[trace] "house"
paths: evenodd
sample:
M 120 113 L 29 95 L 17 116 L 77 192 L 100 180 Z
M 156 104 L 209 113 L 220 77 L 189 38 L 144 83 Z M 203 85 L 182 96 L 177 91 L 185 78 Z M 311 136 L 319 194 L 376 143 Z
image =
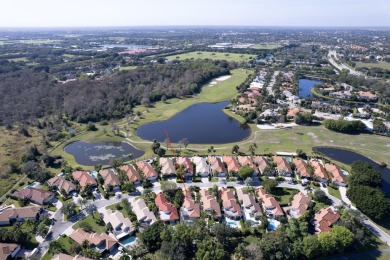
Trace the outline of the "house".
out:
M 244 193 L 242 189 L 240 188 L 236 188 L 236 192 L 237 198 L 239 203 L 242 204 L 244 196 Z
M 72 256 L 62 253 L 58 254 L 57 254 L 52 257 L 52 260 L 91 260 L 93 259 L 83 257 L 83 256 L 78 255 L 74 256 Z
M 209 156 L 208 159 L 211 169 L 212 172 L 215 176 L 220 177 L 225 177 L 227 172 L 225 167 L 220 158 L 218 157 L 213 156 Z
M 250 156 L 238 156 L 237 158 L 239 162 L 242 166 L 247 165 L 249 166 L 253 169 L 254 173 L 253 171 L 253 176 L 257 176 L 259 172 L 259 169 L 258 169 Z
M 331 207 L 321 209 L 318 213 L 315 214 L 314 218 L 314 222 L 315 228 L 318 233 L 322 232 L 326 232 L 330 231 L 332 226 L 340 217 L 340 216 L 337 212 L 335 213 L 332 209 Z
M 82 188 L 84 188 L 88 185 L 92 186 L 96 186 L 97 184 L 96 180 L 88 173 L 84 171 L 74 171 L 72 174 L 73 179 L 79 183 Z
M 106 224 L 110 223 L 113 229 L 113 233 L 116 238 L 120 239 L 134 232 L 135 228 L 131 221 L 127 218 L 124 217 L 122 213 L 118 211 L 114 211 L 107 209 L 103 209 L 103 211 L 101 212 L 103 220 Z
M 295 109 L 289 109 L 286 116 L 288 120 L 294 120 L 295 116 L 298 114 L 299 114 L 300 110 L 297 108 L 293 108 Z
M 194 168 L 192 163 L 190 159 L 187 157 L 178 157 L 177 160 L 177 164 L 184 168 L 182 174 L 187 178 L 192 177 L 194 172 Z
M 140 184 L 141 178 L 138 172 L 134 167 L 135 166 L 129 165 L 123 165 L 118 168 L 125 173 L 129 181 L 134 183 L 135 185 Z
M 260 219 L 262 215 L 262 211 L 260 205 L 258 204 L 253 196 L 249 194 L 243 194 L 242 204 L 242 208 L 244 212 L 244 219 L 247 220 L 251 218 L 258 220 Z
M 28 200 L 34 203 L 41 205 L 51 202 L 54 197 L 54 193 L 45 190 L 33 188 L 25 188 L 19 191 L 15 191 L 12 195 L 12 196 L 17 198 L 18 199 L 23 199 Z
M 284 176 L 290 177 L 292 175 L 292 171 L 290 166 L 288 162 L 283 157 L 279 156 L 273 156 L 273 160 L 275 164 L 276 162 L 276 167 L 279 174 L 279 175 Z
M 323 182 L 327 182 L 328 180 L 328 176 L 323 166 L 319 161 L 311 160 L 310 159 L 310 164 L 314 170 L 314 178 L 318 181 Z
M 21 246 L 17 244 L 13 243 L 0 243 L 0 259 L 5 260 L 11 259 L 15 258 L 21 248 Z
M 267 168 L 270 169 L 268 175 L 273 176 L 274 174 L 274 172 L 271 167 L 270 164 L 267 159 L 263 156 L 254 156 L 253 159 L 254 163 L 258 165 L 258 168 L 261 174 L 264 175 Z
M 155 221 L 156 223 L 156 218 L 154 214 L 146 205 L 144 200 L 142 199 L 137 199 L 139 200 L 135 200 L 132 204 L 132 207 L 133 211 L 136 215 L 137 219 L 140 223 L 153 224 Z
M 240 205 L 238 204 L 236 199 L 235 198 L 233 190 L 225 188 L 222 188 L 220 192 L 225 216 L 230 218 L 231 219 L 237 220 L 241 218 L 242 217 L 242 213 Z
M 206 189 L 201 189 L 200 191 L 201 201 L 203 209 L 208 215 L 213 217 L 214 218 L 221 218 L 222 214 L 221 215 L 221 210 L 218 202 L 216 198 L 210 194 L 210 191 Z
M 232 156 L 223 156 L 223 160 L 225 164 L 226 162 L 228 172 L 231 174 L 233 174 L 233 173 L 237 174 L 240 167 L 240 166 L 236 158 Z
M 23 222 L 28 219 L 35 221 L 37 221 L 39 218 L 40 213 L 42 213 L 42 207 L 36 206 L 30 206 L 32 207 L 11 208 L 7 208 L 0 211 L 0 225 L 8 225 L 15 222 Z
M 112 187 L 114 191 L 116 191 L 120 190 L 120 182 L 118 174 L 116 173 L 114 169 L 103 169 L 105 170 L 100 170 L 99 173 L 102 177 L 104 181 L 103 187 L 106 189 L 109 187 Z
M 180 211 L 182 220 L 195 220 L 199 218 L 200 216 L 200 205 L 197 203 L 195 201 L 192 197 L 190 192 L 188 191 L 183 190 L 184 198 L 184 200 Z
M 339 167 L 333 164 L 326 163 L 325 166 L 326 171 L 328 171 L 331 175 L 331 177 L 332 183 L 336 184 L 340 186 L 345 186 L 347 185 L 345 176 L 342 173 Z
M 257 190 L 257 193 L 258 199 L 262 201 L 262 206 L 268 217 L 275 218 L 279 218 L 285 215 L 280 205 L 273 196 L 272 196 L 268 194 L 261 188 Z
M 155 171 L 151 165 L 146 162 L 142 161 L 139 161 L 135 163 L 139 169 L 143 174 L 146 179 L 150 181 L 154 181 L 156 180 L 158 176 L 156 171 Z
M 203 157 L 196 156 L 192 158 L 192 160 L 195 165 L 196 169 L 196 173 L 200 175 L 202 177 L 207 177 L 210 173 L 210 167 L 207 163 L 205 158 Z
M 306 195 L 301 192 L 300 192 L 296 194 L 295 194 L 292 201 L 291 202 L 291 208 L 289 212 L 291 217 L 296 218 L 298 218 L 305 214 L 308 208 L 311 201 L 311 197 Z
M 307 163 L 303 160 L 299 158 L 295 158 L 294 157 L 293 162 L 295 165 L 296 169 L 296 173 L 302 178 L 311 178 L 309 170 L 307 166 Z
M 79 244 L 81 246 L 86 239 L 89 243 L 89 247 L 102 253 L 106 251 L 110 252 L 114 250 L 118 244 L 115 238 L 114 238 L 109 235 L 104 233 L 100 234 L 94 233 L 89 233 L 80 228 L 78 228 L 78 229 L 72 232 L 69 237 Z
M 76 185 L 74 184 L 70 181 L 65 180 L 62 176 L 55 176 L 47 181 L 48 186 L 57 188 L 57 189 L 61 194 L 64 193 L 64 194 L 62 195 L 67 196 L 72 192 L 76 190 Z
M 160 219 L 165 222 L 169 222 L 173 223 L 179 220 L 179 215 L 177 210 L 166 198 L 164 194 L 160 192 L 155 198 L 155 203 L 159 210 L 160 215 Z
M 357 93 L 357 97 L 362 100 L 371 101 L 376 101 L 378 99 L 377 95 L 370 93 L 372 92 L 364 91 L 360 91 Z
M 159 160 L 159 161 L 161 168 L 162 177 L 166 177 L 176 175 L 176 169 L 172 159 L 163 157 L 162 156 Z

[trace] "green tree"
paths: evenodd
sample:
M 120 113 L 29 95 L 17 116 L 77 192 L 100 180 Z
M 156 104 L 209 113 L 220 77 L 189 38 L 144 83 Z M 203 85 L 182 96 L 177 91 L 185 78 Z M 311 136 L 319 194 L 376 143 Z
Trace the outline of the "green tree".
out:
M 70 202 L 65 202 L 62 207 L 61 209 L 61 213 L 69 217 L 70 216 L 74 214 L 75 212 L 76 207 L 77 207 L 75 203 L 72 201 L 68 201 Z
M 239 146 L 238 145 L 234 145 L 232 149 L 232 153 L 234 154 L 238 153 L 239 149 Z
M 154 252 L 160 249 L 162 241 L 160 237 L 160 233 L 161 234 L 165 228 L 165 227 L 163 223 L 164 222 L 158 221 L 146 228 L 144 232 L 140 234 L 140 239 L 145 246 L 150 252 Z
M 356 161 L 351 164 L 351 176 L 349 179 L 349 185 L 352 186 L 356 186 L 360 185 L 365 186 L 369 186 L 374 188 L 378 188 L 381 187 L 382 176 L 381 175 L 379 171 L 374 168 L 376 167 L 374 167 L 368 163 L 360 161 Z
M 276 188 L 278 184 L 276 180 L 272 179 L 267 179 L 263 181 L 263 186 L 264 190 L 268 193 L 270 193 Z
M 254 171 L 253 168 L 248 165 L 245 165 L 241 167 L 240 168 L 238 172 L 238 174 L 242 180 L 246 180 L 247 178 L 252 177 Z
M 209 237 L 206 239 L 202 240 L 197 243 L 197 251 L 195 255 L 196 259 L 199 260 L 209 260 L 207 259 L 220 260 L 225 259 L 226 255 L 225 251 L 222 244 L 215 240 L 215 239 Z
M 345 227 L 336 225 L 332 227 L 331 233 L 334 239 L 338 245 L 338 251 L 341 253 L 353 243 L 354 239 L 354 234 L 348 229 Z
M 321 251 L 321 245 L 318 239 L 317 235 L 310 235 L 303 238 L 303 252 L 305 256 L 309 259 L 313 259 L 319 255 L 320 255 Z
M 261 250 L 263 254 L 263 258 L 266 259 L 290 259 L 291 255 L 290 248 L 290 244 L 287 238 L 283 232 L 279 229 L 276 230 L 265 234 L 261 240 L 260 245 Z
M 49 252 L 54 255 L 55 254 L 59 253 L 64 252 L 64 248 L 63 248 L 61 243 L 59 241 L 55 240 L 53 241 L 49 244 Z

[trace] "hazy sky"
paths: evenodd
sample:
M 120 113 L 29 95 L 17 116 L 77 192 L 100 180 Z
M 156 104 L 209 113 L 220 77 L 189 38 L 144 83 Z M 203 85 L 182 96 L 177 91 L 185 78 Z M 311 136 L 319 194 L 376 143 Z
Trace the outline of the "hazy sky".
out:
M 248 25 L 271 26 L 390 26 L 390 0 L 243 0 L 113 0 L 2 0 L 0 7 L 0 27 L 60 27 L 87 26 L 128 26 L 151 25 Z

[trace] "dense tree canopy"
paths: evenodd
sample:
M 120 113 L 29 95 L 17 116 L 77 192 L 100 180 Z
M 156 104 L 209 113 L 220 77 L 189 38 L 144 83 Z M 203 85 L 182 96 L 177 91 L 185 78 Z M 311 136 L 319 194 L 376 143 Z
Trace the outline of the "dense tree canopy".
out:
M 337 120 L 327 119 L 322 122 L 327 129 L 338 132 L 351 134 L 363 132 L 366 128 L 365 124 L 361 121 L 360 120 L 354 121 L 349 121 L 341 119 Z
M 349 180 L 349 184 L 352 186 L 362 185 L 365 186 L 376 187 L 380 187 L 381 185 L 382 178 L 380 172 L 373 166 L 368 163 L 360 161 L 356 161 L 351 164 L 351 176 Z

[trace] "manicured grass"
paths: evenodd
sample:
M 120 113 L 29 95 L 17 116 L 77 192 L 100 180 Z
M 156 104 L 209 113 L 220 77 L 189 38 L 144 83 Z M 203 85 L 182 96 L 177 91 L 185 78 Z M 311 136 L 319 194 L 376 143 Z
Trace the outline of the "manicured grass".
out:
M 380 260 L 389 260 L 390 258 L 390 253 L 386 253 L 382 254 L 378 257 L 375 259 Z
M 251 48 L 256 49 L 263 49 L 267 50 L 279 48 L 280 46 L 277 44 L 256 44 Z
M 290 203 L 290 199 L 292 195 L 299 192 L 300 191 L 295 189 L 276 187 L 271 193 L 280 204 L 282 206 L 286 206 Z
M 137 68 L 137 66 L 121 66 L 119 69 L 120 71 L 125 70 L 133 70 Z
M 238 62 L 247 61 L 251 58 L 255 59 L 256 55 L 243 54 L 219 52 L 189 52 L 191 53 L 179 54 L 165 57 L 169 60 L 176 60 L 197 59 L 203 59 L 222 60 L 233 61 Z
M 328 186 L 327 188 L 330 195 L 331 195 L 341 200 L 342 200 L 340 192 L 337 188 L 337 190 L 332 188 Z
M 99 234 L 100 234 L 106 231 L 106 224 L 101 220 L 98 212 L 96 212 L 92 215 L 88 215 L 87 217 L 80 221 L 75 224 L 72 228 L 75 229 L 80 228 L 81 223 L 87 223 L 91 226 L 93 231 Z
M 66 254 L 70 254 L 70 250 L 72 245 L 76 245 L 77 243 L 73 240 L 70 238 L 66 236 L 67 237 L 60 236 L 57 240 L 61 245 L 64 250 L 65 253 L 66 251 Z M 42 258 L 42 260 L 51 260 L 53 256 L 51 253 L 47 252 Z
M 124 209 L 121 202 L 117 203 L 116 203 L 112 205 L 106 207 L 106 209 L 109 209 L 121 212 L 122 213 L 124 217 L 129 218 L 130 218 L 130 217 L 126 211 Z M 117 205 L 120 205 L 120 210 L 117 209 Z
M 218 182 L 220 180 L 217 178 L 211 178 L 210 182 Z
M 376 63 L 368 63 L 360 62 L 356 62 L 356 68 L 358 68 L 365 67 L 370 69 L 373 68 L 378 68 L 390 70 L 390 62 L 380 61 Z
M 60 42 L 60 40 L 43 39 L 34 39 L 30 40 L 21 40 L 16 42 L 18 42 L 28 44 L 47 44 L 51 43 Z
M 11 62 L 11 61 L 15 62 L 24 61 L 22 62 L 26 62 L 29 60 L 25 57 L 20 57 L 22 58 L 17 58 L 9 59 L 7 60 Z

